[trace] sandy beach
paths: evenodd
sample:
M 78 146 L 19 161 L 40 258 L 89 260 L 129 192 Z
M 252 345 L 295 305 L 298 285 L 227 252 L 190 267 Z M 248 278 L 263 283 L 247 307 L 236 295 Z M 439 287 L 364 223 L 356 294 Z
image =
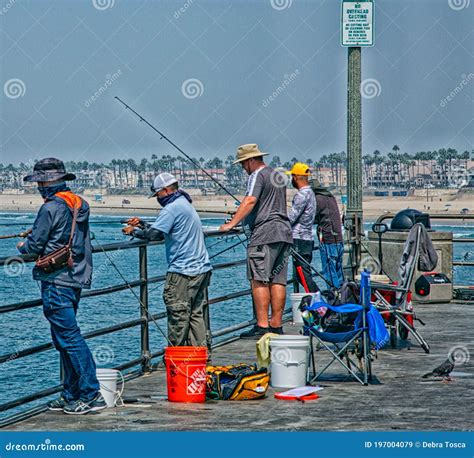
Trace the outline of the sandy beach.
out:
M 406 208 L 413 208 L 431 213 L 452 214 L 459 214 L 463 208 L 468 208 L 474 213 L 473 195 L 465 194 L 460 197 L 454 192 L 431 190 L 428 203 L 425 195 L 421 195 L 409 197 L 382 197 L 364 196 L 363 207 L 364 217 L 373 219 L 387 212 L 397 212 Z M 104 195 L 102 202 L 95 202 L 93 193 L 86 193 L 83 197 L 90 203 L 92 215 L 118 215 L 122 216 L 135 215 L 152 215 L 160 208 L 154 199 L 148 199 L 144 196 L 134 195 Z M 0 212 L 35 213 L 43 202 L 38 194 L 0 194 Z M 231 198 L 224 196 L 211 196 L 193 195 L 193 206 L 205 216 L 222 215 L 223 213 L 235 211 L 236 207 L 235 203 Z M 131 204 L 121 204 L 124 199 L 128 200 Z M 289 191 L 289 205 L 293 191 Z

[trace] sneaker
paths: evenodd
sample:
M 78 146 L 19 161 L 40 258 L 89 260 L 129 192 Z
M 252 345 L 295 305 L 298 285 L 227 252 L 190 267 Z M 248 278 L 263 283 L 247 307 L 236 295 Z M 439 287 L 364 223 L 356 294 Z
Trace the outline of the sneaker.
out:
M 90 412 L 99 411 L 107 408 L 107 404 L 102 396 L 99 392 L 93 400 L 86 402 L 79 400 L 65 406 L 63 410 L 64 413 L 74 415 L 79 415 L 86 414 Z
M 243 339 L 258 339 L 268 332 L 269 332 L 269 328 L 261 327 L 257 325 L 256 325 L 251 329 L 241 334 L 240 333 L 240 338 Z
M 67 406 L 69 402 L 65 400 L 61 395 L 60 397 L 48 403 L 48 410 L 55 411 L 62 411 L 66 405 Z
M 278 327 L 271 327 L 270 325 L 269 330 L 269 332 L 274 333 L 279 335 L 283 335 L 284 333 L 282 326 Z

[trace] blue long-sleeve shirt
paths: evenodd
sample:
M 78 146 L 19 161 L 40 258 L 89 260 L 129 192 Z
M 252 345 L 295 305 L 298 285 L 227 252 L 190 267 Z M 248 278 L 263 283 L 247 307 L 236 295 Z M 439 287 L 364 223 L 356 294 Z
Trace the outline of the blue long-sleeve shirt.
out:
M 292 229 L 294 239 L 299 239 L 313 241 L 313 227 L 316 210 L 316 199 L 314 193 L 309 185 L 304 187 L 299 189 L 293 198 L 292 202 L 292 206 L 289 211 L 288 215 Z

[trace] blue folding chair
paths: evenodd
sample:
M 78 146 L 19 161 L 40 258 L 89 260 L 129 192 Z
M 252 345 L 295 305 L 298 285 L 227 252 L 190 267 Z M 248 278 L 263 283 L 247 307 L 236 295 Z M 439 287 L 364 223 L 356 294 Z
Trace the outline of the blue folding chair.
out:
M 389 335 L 386 329 L 382 318 L 370 301 L 370 274 L 363 271 L 361 275 L 360 304 L 344 304 L 336 306 L 332 306 L 324 302 L 314 302 L 304 308 L 307 313 L 303 313 L 304 321 L 304 334 L 310 336 L 310 358 L 309 371 L 313 370 L 310 384 L 316 380 L 332 365 L 334 361 L 338 361 L 357 381 L 366 386 L 372 379 L 372 370 L 371 365 L 372 359 L 371 348 L 380 349 L 389 339 Z M 321 307 L 324 307 L 336 314 L 352 314 L 354 319 L 350 326 L 340 331 L 336 329 L 329 332 L 319 325 L 313 322 L 311 317 L 315 317 Z M 313 341 L 315 338 L 318 343 L 332 355 L 332 359 L 317 373 L 316 369 Z M 348 352 L 353 349 L 361 363 L 359 367 L 350 357 Z

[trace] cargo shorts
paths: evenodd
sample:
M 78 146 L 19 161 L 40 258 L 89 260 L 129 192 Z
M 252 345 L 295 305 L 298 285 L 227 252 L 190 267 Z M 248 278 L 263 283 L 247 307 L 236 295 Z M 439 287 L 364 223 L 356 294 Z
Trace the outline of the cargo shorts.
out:
M 291 244 L 284 242 L 277 242 L 273 243 L 247 247 L 247 276 L 249 280 L 254 280 L 266 283 L 275 283 L 285 285 L 287 284 L 288 264 Z

